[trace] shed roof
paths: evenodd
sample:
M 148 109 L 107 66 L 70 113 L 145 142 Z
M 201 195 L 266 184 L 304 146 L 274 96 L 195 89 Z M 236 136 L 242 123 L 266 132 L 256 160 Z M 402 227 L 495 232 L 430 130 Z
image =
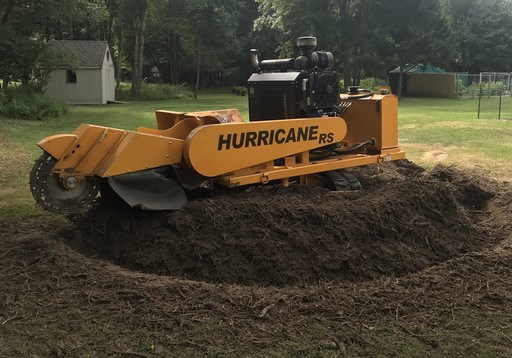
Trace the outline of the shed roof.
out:
M 429 63 L 427 63 L 427 65 L 420 64 L 412 66 L 407 67 L 404 72 L 409 74 L 418 73 L 446 73 L 446 71 L 438 67 L 436 67 Z M 389 72 L 391 73 L 400 73 L 400 67 L 398 67 L 391 71 Z
M 70 40 L 55 40 L 51 44 L 59 49 L 68 51 L 76 57 L 78 67 L 85 68 L 101 68 L 104 58 L 105 53 L 108 48 L 108 41 L 92 41 Z

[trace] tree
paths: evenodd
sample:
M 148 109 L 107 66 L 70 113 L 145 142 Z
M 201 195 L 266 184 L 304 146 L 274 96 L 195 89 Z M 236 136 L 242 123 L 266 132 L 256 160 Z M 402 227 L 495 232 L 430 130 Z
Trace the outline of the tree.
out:
M 345 85 L 357 84 L 366 76 L 385 76 L 390 68 L 400 66 L 402 74 L 407 64 L 430 62 L 453 70 L 479 72 L 483 70 L 512 71 L 512 0 L 223 0 L 2 0 L 0 4 L 0 74 L 5 88 L 11 80 L 20 80 L 32 86 L 41 81 L 34 79 L 41 65 L 44 43 L 57 39 L 108 40 L 116 65 L 116 80 L 119 87 L 123 66 L 132 71 L 132 94 L 136 96 L 140 93 L 143 65 L 157 66 L 167 83 L 193 82 L 196 95 L 204 72 L 237 73 L 245 80 L 251 70 L 248 53 L 250 48 L 260 48 L 263 58 L 290 57 L 296 54 L 295 39 L 300 36 L 317 36 L 319 49 L 333 52 L 336 60 L 335 69 L 342 72 Z
M 149 5 L 148 0 L 129 0 L 129 5 L 133 13 L 134 43 L 132 69 L 132 78 L 131 95 L 135 97 L 140 96 L 144 55 L 144 41 Z
M 77 66 L 77 60 L 74 55 L 60 49 L 56 48 L 50 44 L 46 43 L 39 43 L 39 50 L 36 57 L 29 68 L 31 73 L 29 84 L 30 89 L 39 93 L 43 93 L 45 89 L 47 82 L 50 73 L 58 69 L 64 69 L 76 70 Z
M 385 34 L 382 30 L 383 26 L 383 14 L 387 9 L 380 6 L 379 1 L 359 0 L 341 0 L 336 2 L 334 9 L 337 13 L 339 34 L 337 54 L 343 64 L 343 75 L 345 86 L 354 85 L 359 85 L 360 81 L 365 74 L 372 73 L 379 76 L 385 75 L 386 70 L 386 65 L 379 53 L 379 49 L 382 43 L 385 42 Z
M 148 19 L 148 34 L 146 48 L 150 55 L 151 59 L 158 68 L 166 81 L 175 84 L 180 83 L 180 75 L 182 63 L 181 61 L 183 53 L 182 40 L 182 34 L 190 31 L 190 21 L 187 17 L 186 8 L 186 2 L 182 0 L 156 0 L 151 2 L 151 7 L 150 16 Z
M 390 4 L 382 1 L 381 6 L 384 23 L 382 30 L 387 36 L 387 46 L 383 50 L 386 55 L 395 55 L 400 68 L 397 96 L 401 97 L 402 81 L 407 64 L 427 63 L 431 62 L 440 65 L 447 64 L 452 57 L 454 45 L 454 38 L 448 22 L 442 11 L 441 3 L 437 0 L 396 0 Z M 414 19 L 414 21 L 401 21 L 404 19 Z
M 333 30 L 337 25 L 337 13 L 334 7 L 336 2 L 332 0 L 258 0 L 260 16 L 255 21 L 255 29 L 260 31 L 277 30 L 282 34 L 278 40 L 282 43 L 278 46 L 278 51 L 281 56 L 291 56 L 294 52 L 294 43 L 296 38 L 302 36 L 316 36 L 319 41 L 319 45 L 323 48 L 328 48 L 332 51 L 337 48 L 336 44 L 340 37 L 338 32 Z
M 105 4 L 108 13 L 107 32 L 107 38 L 110 47 L 113 52 L 113 58 L 115 66 L 116 98 L 119 94 L 122 77 L 122 66 L 123 64 L 125 44 L 124 35 L 126 23 L 126 11 L 125 0 L 105 0 Z
M 234 0 L 211 0 L 207 1 L 201 0 L 190 0 L 186 2 L 185 10 L 189 31 L 181 33 L 182 44 L 185 51 L 189 54 L 194 54 L 195 70 L 196 74 L 195 78 L 194 95 L 196 99 L 200 81 L 200 74 L 206 63 L 208 67 L 207 70 L 221 70 L 234 56 L 239 51 L 240 47 L 236 34 L 236 21 L 239 10 L 238 1 Z
M 50 73 L 61 68 L 76 69 L 76 59 L 70 54 L 58 49 L 43 41 L 23 36 L 17 36 L 3 32 L 0 39 L 0 51 L 5 55 L 0 62 L 0 75 L 4 80 L 4 89 L 7 87 L 10 80 L 21 80 L 23 86 L 32 91 L 40 93 L 44 92 L 48 77 Z
M 477 73 L 483 71 L 500 71 L 507 72 L 512 70 L 512 65 L 510 61 L 512 57 L 512 3 L 508 0 L 453 0 L 444 2 L 445 11 L 455 31 L 457 42 L 456 53 L 451 62 L 453 69 L 459 71 L 467 71 L 471 73 Z
M 342 70 L 345 85 L 357 84 L 366 66 L 375 65 L 372 60 L 376 50 L 376 43 L 374 39 L 379 37 L 376 14 L 371 1 L 367 0 L 301 0 L 297 1 L 289 0 L 257 0 L 259 4 L 260 17 L 255 21 L 255 29 L 260 31 L 277 30 L 281 32 L 281 39 L 280 54 L 290 56 L 293 52 L 294 40 L 300 36 L 312 35 L 318 38 L 319 48 L 333 52 L 337 61 L 335 67 Z
M 74 37 L 92 39 L 101 39 L 105 33 L 101 24 L 105 21 L 105 5 L 97 1 L 77 0 L 66 0 L 62 1 L 54 0 L 8 0 L 0 3 L 0 76 L 3 80 L 3 86 L 7 87 L 11 80 L 21 80 L 24 85 L 30 87 L 34 90 L 41 91 L 44 86 L 49 69 L 54 69 L 63 66 L 72 66 L 71 62 L 64 54 L 60 57 L 55 55 L 54 50 L 47 46 L 47 42 L 54 39 L 70 39 Z

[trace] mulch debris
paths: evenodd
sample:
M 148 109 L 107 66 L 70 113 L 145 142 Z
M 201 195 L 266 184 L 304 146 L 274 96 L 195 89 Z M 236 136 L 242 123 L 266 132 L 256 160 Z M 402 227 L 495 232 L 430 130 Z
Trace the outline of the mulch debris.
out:
M 416 272 L 468 252 L 478 251 L 495 243 L 498 238 L 479 224 L 481 211 L 495 195 L 495 189 L 470 177 L 466 174 L 449 168 L 439 167 L 427 173 L 407 160 L 385 166 L 372 166 L 351 170 L 362 181 L 363 189 L 355 192 L 334 192 L 314 186 L 292 185 L 287 188 L 280 186 L 262 186 L 238 194 L 191 202 L 180 211 L 154 214 L 130 210 L 115 202 L 99 205 L 85 217 L 80 226 L 81 239 L 111 260 L 130 269 L 193 280 L 221 283 L 280 285 L 348 280 L 358 282 L 386 276 L 397 277 Z
M 267 356 L 283 342 L 302 342 L 311 346 L 297 355 L 314 355 L 330 346 L 340 353 L 351 352 L 351 347 L 368 345 L 367 334 L 376 325 L 389 322 L 402 329 L 402 334 L 415 337 L 428 349 L 436 349 L 444 337 L 426 335 L 414 327 L 441 327 L 452 320 L 458 309 L 477 309 L 506 312 L 512 303 L 512 192 L 510 185 L 452 167 L 439 166 L 427 172 L 408 161 L 353 169 L 364 188 L 356 192 L 330 192 L 320 188 L 295 185 L 285 188 L 274 186 L 259 187 L 233 195 L 193 201 L 178 212 L 151 214 L 129 210 L 122 206 L 100 204 L 85 216 L 56 233 L 51 224 L 37 221 L 0 224 L 0 355 L 7 357 L 30 353 L 34 356 L 80 356 L 93 351 L 99 356 L 179 356 L 186 352 L 193 356 Z M 328 327 L 329 336 L 316 337 L 314 327 Z M 146 345 L 133 339 L 133 334 L 150 342 Z M 94 326 L 90 333 L 85 327 Z

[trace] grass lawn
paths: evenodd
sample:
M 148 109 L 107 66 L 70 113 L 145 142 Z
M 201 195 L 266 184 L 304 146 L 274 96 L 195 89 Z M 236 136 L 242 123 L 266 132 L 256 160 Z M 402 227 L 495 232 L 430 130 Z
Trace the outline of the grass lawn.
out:
M 502 180 L 509 180 L 512 176 L 512 120 L 477 119 L 477 100 L 471 99 L 460 100 L 405 98 L 399 102 L 399 131 L 400 145 L 406 152 L 409 159 L 425 167 L 432 167 L 439 163 L 473 169 Z M 36 145 L 39 140 L 49 135 L 72 132 L 82 122 L 132 130 L 140 126 L 155 127 L 154 110 L 161 109 L 180 111 L 195 111 L 228 108 L 238 108 L 244 118 L 248 118 L 247 98 L 226 93 L 200 95 L 198 100 L 188 99 L 161 101 L 134 102 L 124 105 L 90 106 L 73 106 L 65 116 L 49 121 L 29 121 L 0 118 L 0 222 L 6 219 L 45 215 L 40 209 L 35 207 L 28 186 L 28 176 L 34 160 L 40 155 L 41 151 Z M 494 116 L 492 110 L 498 108 L 497 98 L 482 101 L 482 116 Z M 512 107 L 512 99 L 504 96 L 502 107 L 505 112 L 502 117 L 511 117 L 506 110 Z
M 432 167 L 440 163 L 448 165 L 455 164 L 462 168 L 468 168 L 483 172 L 498 179 L 505 180 L 512 178 L 512 120 L 497 119 L 498 104 L 497 99 L 483 100 L 481 118 L 488 117 L 484 119 L 477 119 L 478 102 L 474 99 L 463 99 L 459 100 L 406 98 L 401 100 L 399 110 L 400 128 L 399 137 L 401 146 L 407 153 L 409 159 L 425 167 Z M 502 104 L 503 111 L 512 107 L 512 98 L 505 97 Z M 502 118 L 512 118 L 509 110 L 502 113 Z
M 188 99 L 152 102 L 134 102 L 124 105 L 92 106 L 73 106 L 67 114 L 57 119 L 44 122 L 0 118 L 0 229 L 5 222 L 18 224 L 27 219 L 36 218 L 33 222 L 56 231 L 59 224 L 66 225 L 61 216 L 50 214 L 35 206 L 28 185 L 28 176 L 34 161 L 42 152 L 35 144 L 48 135 L 71 132 L 82 122 L 133 130 L 140 126 L 155 127 L 154 110 L 195 111 L 237 107 L 244 118 L 248 118 L 247 97 L 219 94 L 202 94 L 198 100 Z M 497 99 L 485 100 L 482 119 L 477 119 L 477 101 L 468 99 L 458 100 L 405 98 L 401 100 L 399 106 L 399 131 L 400 145 L 410 160 L 426 167 L 432 167 L 438 164 L 453 165 L 478 171 L 502 180 L 509 180 L 512 176 L 512 120 L 494 120 L 493 108 L 497 108 Z M 509 313 L 489 311 L 477 306 L 468 306 L 451 312 L 452 318 L 446 322 L 422 316 L 431 306 L 427 306 L 423 311 L 404 316 L 402 321 L 381 321 L 361 327 L 361 342 L 355 342 L 346 356 L 398 356 L 396 351 L 410 357 L 423 357 L 431 336 L 442 343 L 442 351 L 429 348 L 435 356 L 452 357 L 475 356 L 510 356 L 512 332 Z M 299 336 L 292 331 L 285 331 L 289 339 L 272 346 L 258 356 L 274 355 L 296 356 L 290 352 L 304 352 L 303 356 L 342 356 L 342 352 L 332 349 L 332 344 L 310 347 L 307 339 L 319 341 L 332 335 L 331 328 L 320 321 L 309 324 Z M 118 327 L 111 326 L 107 319 L 98 316 L 96 320 L 84 322 L 70 338 L 78 343 L 86 345 L 110 337 L 110 331 L 118 330 L 118 338 L 130 341 L 148 351 L 152 343 L 143 327 L 139 331 L 127 323 Z M 39 316 L 32 319 L 41 331 L 27 333 L 38 337 L 34 344 L 29 339 L 19 344 L 19 349 L 46 351 L 47 347 L 38 347 L 45 330 L 63 339 L 69 339 L 69 333 L 56 324 L 47 325 L 49 317 Z M 197 329 L 198 336 L 214 338 L 214 342 L 222 342 L 226 337 L 219 337 L 224 331 L 210 320 L 198 321 L 185 328 L 190 330 Z M 184 347 L 181 356 L 196 356 L 190 347 Z M 81 311 L 71 314 L 70 321 L 81 322 Z M 512 98 L 506 97 L 503 104 L 505 110 L 512 108 Z M 252 319 L 241 315 L 234 320 L 241 324 Z M 3 324 L 16 324 L 15 316 L 4 320 Z M 212 350 L 223 356 L 222 346 L 213 346 Z M 322 317 L 314 312 L 305 312 L 303 316 Z M 503 286 L 503 301 L 507 302 L 507 287 Z M 482 282 L 482 290 L 489 289 L 489 282 Z M 490 299 L 501 299 L 499 295 L 488 294 Z M 19 328 L 9 331 L 16 338 Z M 511 118 L 512 110 L 501 116 Z M 133 280 L 147 280 L 134 275 Z M 222 323 L 235 330 L 228 321 Z M 27 288 L 32 284 L 27 275 Z M 396 310 L 390 306 L 381 310 Z M 250 329 L 258 329 L 258 319 L 256 324 Z M 90 294 L 93 300 L 101 297 Z M 63 310 L 73 309 L 62 305 Z M 377 290 L 370 295 L 380 294 Z M 390 277 L 390 285 L 395 279 Z M 131 352 L 121 352 L 125 356 Z
M 210 94 L 201 96 L 197 100 L 189 99 L 162 101 L 135 101 L 125 105 L 89 106 L 72 106 L 67 114 L 57 119 L 49 121 L 32 121 L 0 118 L 0 221 L 26 217 L 41 216 L 48 216 L 40 209 L 35 207 L 28 186 L 28 176 L 35 159 L 41 155 L 41 149 L 35 145 L 38 141 L 50 135 L 62 133 L 70 133 L 81 123 L 87 123 L 125 129 L 134 130 L 138 127 L 156 127 L 154 111 L 160 109 L 188 112 L 226 108 L 238 108 L 244 118 L 248 118 L 247 97 L 241 97 L 226 93 L 224 94 Z

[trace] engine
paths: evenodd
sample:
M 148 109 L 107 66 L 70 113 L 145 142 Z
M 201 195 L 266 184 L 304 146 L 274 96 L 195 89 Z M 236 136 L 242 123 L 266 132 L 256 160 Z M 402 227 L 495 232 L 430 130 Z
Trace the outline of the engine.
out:
M 313 51 L 318 41 L 315 37 L 299 37 L 297 41 L 297 47 L 302 51 L 301 55 L 296 58 L 281 59 L 259 60 L 259 51 L 255 49 L 251 50 L 251 61 L 256 70 L 248 80 L 249 106 L 249 117 L 250 121 L 330 116 L 338 116 L 340 112 L 340 91 L 338 73 L 330 69 L 334 63 L 333 53 L 322 51 Z

